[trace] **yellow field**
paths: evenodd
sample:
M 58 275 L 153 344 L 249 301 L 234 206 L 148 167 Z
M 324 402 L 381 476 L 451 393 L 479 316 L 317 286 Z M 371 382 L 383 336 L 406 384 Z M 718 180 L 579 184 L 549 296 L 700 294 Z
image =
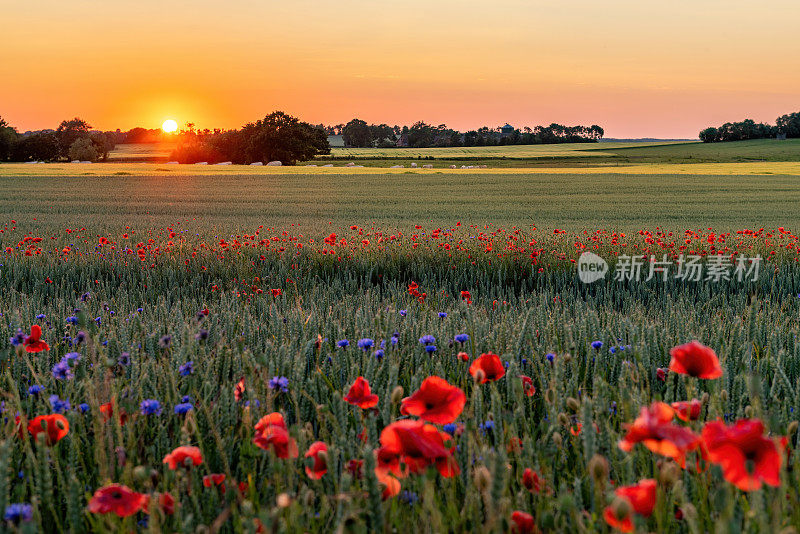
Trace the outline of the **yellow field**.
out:
M 450 169 L 448 165 L 439 163 L 432 168 L 345 167 L 341 165 L 332 167 L 288 166 L 277 167 L 234 165 L 174 165 L 139 163 L 113 163 L 77 164 L 68 163 L 48 164 L 0 164 L 0 176 L 121 176 L 132 175 L 141 176 L 164 175 L 265 175 L 288 174 L 330 175 L 353 174 L 366 175 L 389 174 L 531 174 L 604 174 L 679 175 L 791 175 L 800 176 L 800 162 L 745 162 L 741 163 L 722 163 L 601 165 L 577 168 L 563 167 L 498 168 Z

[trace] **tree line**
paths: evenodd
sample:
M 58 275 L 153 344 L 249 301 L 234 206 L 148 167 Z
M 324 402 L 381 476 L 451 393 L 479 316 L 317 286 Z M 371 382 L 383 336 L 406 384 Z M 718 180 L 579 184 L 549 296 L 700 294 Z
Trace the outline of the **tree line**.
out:
M 757 123 L 750 119 L 739 122 L 727 122 L 718 127 L 709 127 L 702 130 L 699 134 L 700 140 L 704 142 L 719 142 L 755 139 L 774 138 L 778 136 L 784 136 L 788 138 L 800 138 L 800 112 L 795 112 L 777 117 L 775 126 L 764 123 Z
M 418 121 L 410 127 L 390 126 L 386 124 L 370 124 L 360 119 L 354 119 L 346 124 L 324 127 L 328 135 L 342 135 L 345 146 L 386 148 L 399 146 L 416 148 L 439 147 L 518 145 L 564 143 L 597 142 L 604 136 L 604 130 L 599 126 L 566 126 L 553 123 L 548 126 L 525 127 L 521 129 L 499 127 L 493 128 L 485 127 L 461 133 L 442 124 L 437 126 Z
M 40 131 L 21 134 L 0 116 L 0 162 L 5 161 L 23 162 L 30 161 L 95 161 L 107 159 L 109 152 L 114 149 L 117 142 L 113 133 L 109 133 L 91 130 L 91 125 L 83 119 L 77 118 L 62 121 L 57 129 Z

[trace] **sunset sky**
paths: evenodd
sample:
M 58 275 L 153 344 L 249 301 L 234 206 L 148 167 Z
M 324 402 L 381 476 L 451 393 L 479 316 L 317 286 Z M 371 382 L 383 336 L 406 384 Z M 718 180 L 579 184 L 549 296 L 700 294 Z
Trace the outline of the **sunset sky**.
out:
M 149 0 L 100 2 L 96 0 L 4 2 L 0 14 L 3 35 L 0 56 L 0 115 L 21 131 L 54 127 L 63 119 L 78 115 L 99 129 L 156 128 L 168 117 L 204 127 L 234 128 L 279 109 L 313 123 L 337 124 L 358 117 L 373 123 L 408 124 L 421 120 L 465 130 L 485 125 L 600 124 L 608 137 L 695 138 L 702 127 L 747 118 L 773 123 L 778 115 L 800 110 L 800 40 L 797 33 L 800 1 L 774 0 L 764 3 L 739 0 L 604 1 L 590 0 L 405 0 L 265 1 Z

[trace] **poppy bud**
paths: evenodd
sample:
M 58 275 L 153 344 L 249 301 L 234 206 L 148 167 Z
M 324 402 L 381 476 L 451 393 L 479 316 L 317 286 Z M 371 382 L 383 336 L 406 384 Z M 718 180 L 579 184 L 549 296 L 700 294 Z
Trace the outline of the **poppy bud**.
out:
M 152 486 L 156 487 L 158 483 L 160 478 L 160 474 L 157 470 L 153 469 L 151 469 L 150 474 L 150 478 Z
M 567 415 L 563 412 L 558 414 L 557 419 L 560 425 L 564 426 L 568 426 L 569 424 L 569 419 Z
M 545 393 L 545 399 L 549 404 L 553 404 L 554 403 L 556 398 L 556 394 L 555 390 L 551 388 L 552 389 L 548 389 Z
M 576 399 L 572 397 L 568 397 L 567 402 L 567 406 L 571 411 L 576 412 L 579 410 L 580 406 L 580 402 Z
M 253 516 L 254 510 L 253 503 L 249 499 L 245 499 L 241 504 L 241 510 L 244 515 L 249 516 Z M 283 493 L 278 496 L 278 504 L 280 507 L 280 498 L 285 495 L 288 500 L 288 495 Z
M 728 391 L 725 389 L 723 389 L 720 394 L 720 397 L 723 402 L 727 402 L 728 400 Z
M 309 489 L 309 490 L 304 493 L 303 496 L 303 501 L 306 507 L 310 509 L 314 506 L 315 495 L 314 491 Z
M 607 460 L 602 456 L 596 453 L 590 460 L 587 467 L 589 472 L 596 482 L 605 481 L 609 473 L 609 465 Z
M 747 405 L 744 410 L 745 416 L 747 418 L 752 418 L 753 416 L 754 411 L 752 406 L 751 405 Z
M 562 444 L 563 439 L 561 434 L 558 432 L 554 432 L 552 436 L 552 440 L 554 444 L 557 448 L 560 448 Z
M 491 483 L 491 474 L 488 469 L 484 466 L 480 466 L 475 469 L 474 477 L 474 481 L 475 485 L 478 489 L 481 492 L 485 491 Z
M 704 392 L 701 398 L 701 404 L 705 406 L 706 405 L 708 404 L 709 398 L 709 394 L 706 392 Z
M 124 447 L 118 447 L 115 449 L 115 453 L 117 457 L 118 465 L 121 467 L 125 466 L 127 456 Z
M 572 354 L 567 353 L 562 357 L 565 364 L 566 363 L 570 363 L 572 358 L 571 355 Z
M 403 387 L 398 385 L 392 390 L 391 397 L 391 404 L 398 404 L 402 400 L 404 393 Z
M 195 534 L 206 534 L 209 532 L 209 528 L 205 525 L 202 525 L 202 524 L 197 526 L 195 530 Z
M 144 482 L 147 478 L 149 474 L 146 467 L 142 465 L 139 465 L 134 468 L 133 473 L 136 480 L 140 482 Z
M 474 377 L 474 382 L 477 383 L 482 383 L 485 379 L 485 372 L 481 369 L 479 369 L 475 372 Z
M 693 519 L 697 517 L 697 511 L 694 505 L 690 503 L 685 503 L 681 508 L 682 511 L 685 517 L 689 519 Z
M 276 500 L 277 504 L 280 508 L 284 508 L 288 507 L 291 503 L 291 499 L 289 495 L 286 493 L 282 493 L 278 495 Z M 252 507 L 252 502 L 251 505 Z
M 668 461 L 663 463 L 659 472 L 659 478 L 662 484 L 667 487 L 671 486 L 680 478 L 681 474 L 680 468 L 673 462 Z
M 616 497 L 611 505 L 612 510 L 615 516 L 618 520 L 622 520 L 630 516 L 633 510 L 632 506 L 629 500 L 625 498 L 620 497 Z
M 793 435 L 797 433 L 799 423 L 797 422 L 799 421 L 794 421 L 790 422 L 787 428 L 787 435 L 791 437 Z
M 105 364 L 108 368 L 112 368 L 116 366 L 118 362 L 114 359 L 112 358 L 106 358 L 105 363 Z

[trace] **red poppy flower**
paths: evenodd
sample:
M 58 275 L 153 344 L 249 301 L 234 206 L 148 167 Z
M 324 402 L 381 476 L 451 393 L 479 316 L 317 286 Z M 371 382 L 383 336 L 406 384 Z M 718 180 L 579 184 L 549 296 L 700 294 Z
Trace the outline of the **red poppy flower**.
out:
M 37 353 L 43 351 L 49 351 L 50 349 L 49 345 L 40 339 L 42 334 L 41 326 L 35 324 L 31 326 L 30 335 L 24 339 L 23 344 L 25 347 L 26 352 L 33 353 Z
M 190 446 L 181 446 L 174 449 L 172 452 L 165 456 L 162 463 L 168 464 L 169 469 L 174 470 L 181 466 L 187 466 L 187 459 L 190 460 L 192 465 L 195 466 L 202 464 L 203 460 L 201 452 L 198 447 Z
M 147 502 L 147 496 L 132 490 L 126 486 L 118 484 L 111 484 L 97 490 L 89 502 L 88 509 L 89 513 L 102 514 L 113 513 L 120 517 L 128 517 L 140 511 Z
M 469 369 L 469 374 L 475 377 L 479 370 L 483 372 L 483 378 L 480 383 L 484 383 L 498 380 L 505 375 L 505 369 L 499 357 L 495 354 L 491 353 L 483 354 L 472 363 Z
M 511 519 L 514 524 L 512 526 L 512 532 L 519 534 L 531 534 L 537 531 L 537 528 L 533 516 L 527 513 L 520 511 L 514 511 L 511 516 Z
M 164 515 L 173 515 L 175 508 L 175 499 L 169 492 L 165 492 L 163 493 L 158 493 L 154 494 L 159 508 Z M 151 495 L 145 495 L 145 501 L 142 508 L 142 511 L 149 514 L 151 512 L 150 507 L 151 499 Z
M 103 421 L 106 422 L 110 420 L 114 415 L 114 406 L 113 401 L 99 406 L 99 410 L 103 417 Z M 126 412 L 124 410 L 120 410 L 120 424 L 125 425 L 128 417 Z
M 308 463 L 305 468 L 305 471 L 308 477 L 315 480 L 320 479 L 327 471 L 327 453 L 328 449 L 326 444 L 321 441 L 316 441 L 310 445 L 309 449 L 305 454 L 305 458 L 314 460 L 308 460 Z
M 236 401 L 238 402 L 242 400 L 245 390 L 245 384 L 244 377 L 242 377 L 239 382 L 235 385 L 234 390 L 234 396 Z
M 402 400 L 400 411 L 404 415 L 415 415 L 426 421 L 437 424 L 446 424 L 454 422 L 462 412 L 467 398 L 461 389 L 450 384 L 445 380 L 437 376 L 430 376 L 423 381 L 418 391 Z
M 686 401 L 672 403 L 671 406 L 674 410 L 678 418 L 686 422 L 697 420 L 699 418 L 702 406 L 701 402 L 697 399 L 693 399 L 687 403 Z
M 643 479 L 638 484 L 627 486 L 621 486 L 615 490 L 615 494 L 628 500 L 636 513 L 645 517 L 649 517 L 653 512 L 655 506 L 656 496 L 656 481 L 653 479 Z
M 276 298 L 282 294 L 282 289 L 271 289 L 272 296 Z
M 528 397 L 532 396 L 536 393 L 536 389 L 531 378 L 524 375 L 520 375 L 521 381 L 522 379 L 523 391 Z
M 43 433 L 46 445 L 53 445 L 68 434 L 69 430 L 69 422 L 63 415 L 57 414 L 51 414 L 49 415 L 41 415 L 36 417 L 28 423 L 28 431 L 32 436 L 34 441 L 37 441 L 39 434 Z
M 450 477 L 461 472 L 453 456 L 456 447 L 445 445 L 453 439 L 449 434 L 438 430 L 434 425 L 426 424 L 420 420 L 402 420 L 391 424 L 384 428 L 380 437 L 381 448 L 378 453 L 386 456 L 397 455 L 413 474 L 423 472 L 429 465 L 434 465 L 443 477 Z
M 371 408 L 376 406 L 379 399 L 378 395 L 371 393 L 370 386 L 367 380 L 360 375 L 350 387 L 348 393 L 344 396 L 344 400 L 351 404 L 359 407 L 363 409 Z
M 714 379 L 722 376 L 723 372 L 716 354 L 712 349 L 703 345 L 696 340 L 686 344 L 674 347 L 669 351 L 672 358 L 669 366 L 669 370 L 682 374 L 704 379 Z
M 780 470 L 782 458 L 775 441 L 764 436 L 764 426 L 760 420 L 746 420 L 738 420 L 733 426 L 727 426 L 719 421 L 710 422 L 705 425 L 702 432 L 703 441 L 708 452 L 709 461 L 720 465 L 725 479 L 743 491 L 750 491 L 759 489 L 763 483 L 776 487 L 780 485 Z
M 222 486 L 222 492 L 225 493 L 225 487 L 223 484 L 226 478 L 226 474 L 210 474 L 203 477 L 202 482 L 205 488 L 210 488 L 213 486 Z
M 262 449 L 268 450 L 272 448 L 278 458 L 286 459 L 289 458 L 297 458 L 299 453 L 295 440 L 290 437 L 282 415 L 276 411 L 261 418 L 255 426 L 255 435 L 253 442 Z
M 613 507 L 609 506 L 604 509 L 604 518 L 607 524 L 613 528 L 625 533 L 633 532 L 634 528 L 632 518 L 632 514 L 628 514 L 623 517 L 618 517 Z
M 657 402 L 648 407 L 643 407 L 634 423 L 627 426 L 628 433 L 619 443 L 619 447 L 626 452 L 630 451 L 634 444 L 641 442 L 650 450 L 655 453 L 675 459 L 681 466 L 685 466 L 685 454 L 690 450 L 697 448 L 700 443 L 700 438 L 689 430 L 671 423 L 674 416 L 674 410 L 665 403 Z
M 347 462 L 346 468 L 353 478 L 357 479 L 361 479 L 363 475 L 362 472 L 363 464 L 363 460 L 352 459 Z
M 469 360 L 469 354 L 465 352 L 462 351 L 458 353 L 457 356 L 461 361 L 465 362 Z
M 538 473 L 527 467 L 523 472 L 522 479 L 522 484 L 527 490 L 537 494 L 539 493 L 544 482 L 544 480 L 539 477 Z

